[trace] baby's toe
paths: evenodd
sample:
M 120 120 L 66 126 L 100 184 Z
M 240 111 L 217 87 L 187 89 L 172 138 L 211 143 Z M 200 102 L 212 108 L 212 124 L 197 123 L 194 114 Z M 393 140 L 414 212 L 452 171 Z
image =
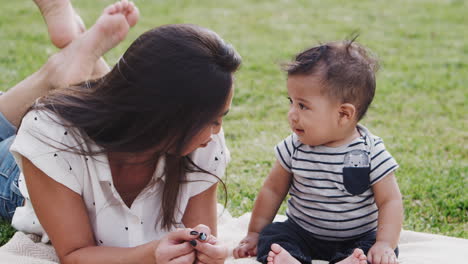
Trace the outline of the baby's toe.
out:
M 357 258 L 358 258 L 362 255 L 364 255 L 364 253 L 362 249 L 358 248 L 357 248 L 353 251 L 353 255 Z
M 271 245 L 271 251 L 272 251 L 277 254 L 278 254 L 282 251 L 282 247 L 279 245 L 275 243 Z

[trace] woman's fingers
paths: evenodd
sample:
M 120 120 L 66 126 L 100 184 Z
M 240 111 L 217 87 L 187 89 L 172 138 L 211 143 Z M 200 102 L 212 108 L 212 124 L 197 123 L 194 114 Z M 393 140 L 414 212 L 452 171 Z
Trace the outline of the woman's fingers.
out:
M 218 240 L 215 236 L 211 235 L 211 230 L 208 226 L 200 224 L 193 228 L 194 231 L 198 232 L 198 236 L 194 239 L 190 240 L 191 245 L 197 252 L 197 263 L 203 264 L 206 263 L 224 263 L 224 261 L 228 255 L 228 251 L 227 247 L 218 244 Z
M 167 234 L 164 238 L 160 240 L 154 252 L 157 263 L 193 263 L 196 257 L 195 250 L 189 241 L 195 241 L 199 234 L 198 232 L 191 229 L 178 229 Z M 189 258 L 193 258 L 192 262 L 187 262 Z
M 216 237 L 212 235 L 210 235 L 207 240 L 207 241 L 205 242 L 213 245 L 217 244 L 218 241 Z
M 220 245 L 214 245 L 207 243 L 196 243 L 198 244 L 194 247 L 197 251 L 197 259 L 202 262 L 207 263 L 213 263 L 213 261 L 219 260 L 222 264 L 223 262 L 222 261 L 228 257 L 228 249 L 226 246 Z
M 168 240 L 172 241 L 173 242 L 178 243 L 186 241 L 190 241 L 197 238 L 200 235 L 199 232 L 195 231 L 196 230 L 185 228 L 187 229 L 178 229 L 169 233 L 168 236 Z
M 189 254 L 191 253 L 195 253 L 193 248 L 189 242 L 184 242 L 184 243 L 172 245 L 171 246 L 166 248 L 165 251 L 165 253 L 169 256 L 176 256 L 176 257 Z
M 170 260 L 169 263 L 172 264 L 179 264 L 194 263 L 196 256 L 195 252 L 191 252 L 191 253 L 180 256 Z
M 211 231 L 209 227 L 205 225 L 201 224 L 193 228 L 195 231 L 199 232 L 199 234 L 198 239 L 203 242 L 207 242 L 211 235 Z

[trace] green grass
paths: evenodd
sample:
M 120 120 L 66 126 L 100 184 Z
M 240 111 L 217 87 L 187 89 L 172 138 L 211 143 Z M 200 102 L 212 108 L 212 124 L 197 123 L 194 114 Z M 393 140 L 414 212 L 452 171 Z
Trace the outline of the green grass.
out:
M 468 135 L 467 126 L 468 40 L 466 36 L 468 1 L 433 0 L 395 1 L 378 0 L 368 1 L 358 0 L 322 1 L 316 0 L 276 1 L 240 0 L 154 1 L 136 1 L 142 12 L 141 22 L 131 31 L 126 41 L 107 54 L 106 58 L 110 64 L 114 63 L 136 36 L 156 25 L 172 23 L 195 23 L 212 29 L 234 45 L 243 57 L 243 65 L 236 77 L 236 92 L 232 109 L 224 124 L 228 144 L 232 153 L 232 160 L 225 179 L 228 187 L 228 210 L 236 216 L 250 211 L 257 192 L 274 161 L 273 146 L 290 133 L 285 117 L 288 107 L 285 90 L 285 76 L 279 69 L 278 63 L 289 60 L 295 53 L 319 42 L 343 39 L 355 31 L 360 31 L 359 42 L 373 50 L 381 60 L 382 68 L 378 75 L 378 86 L 375 100 L 362 123 L 384 139 L 387 147 L 402 166 L 396 173 L 404 199 L 405 211 L 404 229 L 468 238 L 467 143 Z M 5 90 L 38 69 L 55 50 L 49 43 L 46 29 L 38 11 L 31 1 L 2 1 L 2 15 L 0 19 L 0 89 Z M 87 25 L 91 25 L 108 1 L 81 0 L 73 2 Z M 10 238 L 12 230 L 7 224 L 0 224 L 0 244 Z M 284 213 L 284 204 L 279 213 Z

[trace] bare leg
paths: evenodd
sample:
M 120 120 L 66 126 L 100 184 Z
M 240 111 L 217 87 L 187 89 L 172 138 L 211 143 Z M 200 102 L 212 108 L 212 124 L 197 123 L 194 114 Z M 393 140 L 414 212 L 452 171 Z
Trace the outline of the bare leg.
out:
M 34 0 L 40 11 L 46 23 L 51 41 L 57 48 L 64 48 L 81 33 L 85 31 L 84 24 L 73 8 L 69 0 Z
M 138 18 L 134 19 L 133 14 L 138 11 L 135 7 L 124 0 L 116 3 L 105 8 L 102 14 L 91 28 L 80 36 L 78 39 L 70 44 L 70 49 L 67 47 L 60 52 L 51 57 L 50 61 L 53 65 L 55 70 L 54 75 L 49 79 L 52 88 L 62 88 L 90 79 L 92 72 L 91 67 L 85 69 L 84 65 L 90 65 L 91 62 L 95 62 L 106 52 L 122 41 L 126 36 L 131 26 L 135 25 Z M 67 66 L 67 69 L 63 69 L 63 61 L 65 60 L 64 57 L 68 60 L 72 60 L 77 62 Z
M 48 32 L 52 43 L 57 47 L 61 49 L 65 47 L 69 44 L 81 34 L 85 32 L 86 28 L 83 21 L 73 8 L 69 0 L 34 0 L 40 11 L 47 25 Z M 94 67 L 93 74 L 93 78 L 98 78 L 106 74 L 110 69 L 104 59 L 100 58 Z
M 66 87 L 70 85 L 84 81 L 91 77 L 93 67 L 100 57 L 106 52 L 122 41 L 126 36 L 131 26 L 135 25 L 139 17 L 138 11 L 134 5 L 127 3 L 118 2 L 105 8 L 103 13 L 92 27 L 73 41 L 65 48 L 58 53 L 54 55 L 36 72 L 10 89 L 0 97 L 0 111 L 13 125 L 17 127 L 22 117 L 31 104 L 38 98 L 46 94 L 52 89 Z
M 81 18 L 73 8 L 69 0 L 34 0 L 40 11 L 46 23 L 51 41 L 57 48 L 64 48 L 86 30 L 85 26 Z M 128 16 L 128 21 L 131 27 L 135 24 L 139 17 L 139 13 L 134 4 L 125 0 L 119 3 L 125 11 L 125 15 Z M 101 77 L 111 70 L 103 58 L 100 58 L 94 66 L 91 78 L 95 79 Z M 131 8 L 127 8 L 129 4 Z

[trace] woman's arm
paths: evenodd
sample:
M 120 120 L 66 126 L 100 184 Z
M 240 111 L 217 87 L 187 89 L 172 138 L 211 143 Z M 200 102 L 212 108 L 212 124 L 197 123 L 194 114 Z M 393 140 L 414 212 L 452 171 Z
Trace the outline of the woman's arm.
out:
M 182 220 L 185 226 L 200 232 L 204 232 L 208 234 L 207 240 L 203 241 L 199 240 L 193 246 L 197 252 L 196 256 L 198 263 L 205 263 L 220 264 L 225 262 L 225 260 L 228 256 L 228 248 L 217 240 L 217 184 L 215 184 L 203 192 L 191 198 L 187 206 Z
M 0 97 L 0 111 L 13 126 L 18 127 L 23 116 L 36 99 L 48 93 L 51 88 L 49 81 L 48 83 L 49 70 L 47 66 L 43 66 L 41 69 L 29 76 L 27 78 L 16 85 Z
M 212 186 L 198 195 L 191 197 L 189 201 L 183 216 L 182 221 L 185 226 L 189 228 L 193 228 L 201 224 L 205 225 L 209 227 L 212 235 L 217 236 L 217 188 L 218 184 L 217 183 Z
M 23 170 L 29 194 L 36 214 L 42 225 L 49 236 L 56 251 L 61 263 L 106 263 L 110 264 L 115 263 L 142 263 L 155 264 L 155 259 L 154 253 L 159 241 L 154 241 L 137 247 L 129 248 L 123 248 L 96 246 L 94 236 L 85 205 L 80 195 L 76 193 L 52 179 L 40 170 L 27 159 L 23 157 L 22 160 L 23 166 Z

